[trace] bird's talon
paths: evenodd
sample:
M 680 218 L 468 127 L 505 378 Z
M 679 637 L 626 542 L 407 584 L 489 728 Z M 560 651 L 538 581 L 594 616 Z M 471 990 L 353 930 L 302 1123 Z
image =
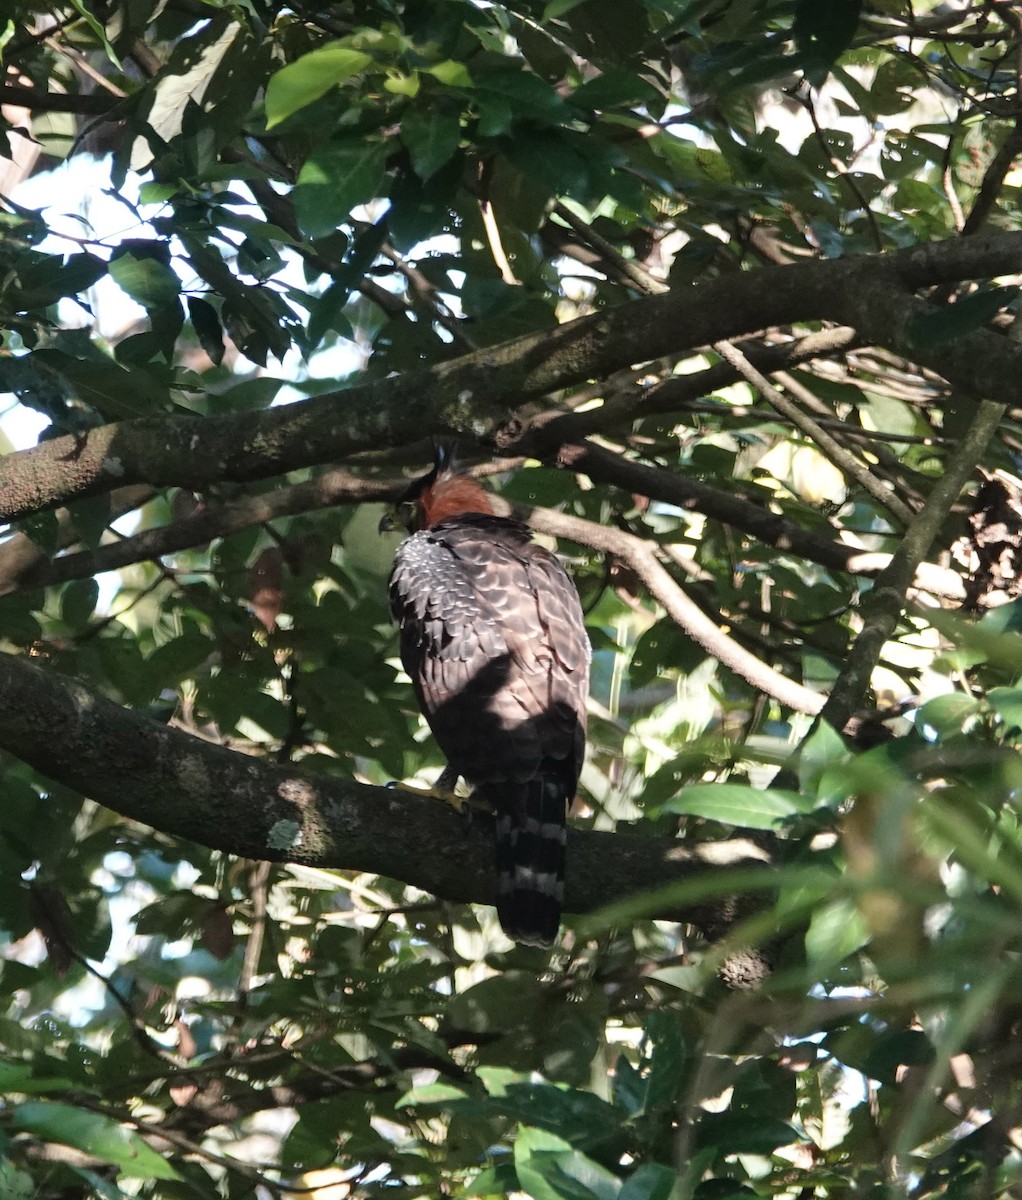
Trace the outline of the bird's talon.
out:
M 448 805 L 461 815 L 467 806 L 471 803 L 467 798 L 459 796 L 453 792 L 438 788 L 424 788 L 398 781 L 390 781 L 386 786 L 391 789 L 398 790 L 420 797 L 438 800 Z

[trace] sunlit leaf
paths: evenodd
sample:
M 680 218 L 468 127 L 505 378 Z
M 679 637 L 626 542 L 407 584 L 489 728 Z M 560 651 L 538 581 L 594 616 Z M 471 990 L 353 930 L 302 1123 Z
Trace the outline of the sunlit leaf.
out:
M 113 1165 L 122 1176 L 149 1179 L 177 1180 L 180 1175 L 163 1154 L 157 1153 L 140 1136 L 113 1119 L 97 1112 L 48 1101 L 31 1101 L 18 1106 L 10 1117 L 14 1126 L 43 1140 L 74 1147 Z
M 948 693 L 929 701 L 920 707 L 917 718 L 920 724 L 933 730 L 941 736 L 950 736 L 963 730 L 967 724 L 980 709 L 980 703 L 973 698 L 960 693 Z
M 775 789 L 755 789 L 748 786 L 721 783 L 717 784 L 697 784 L 686 787 L 676 796 L 663 803 L 661 811 L 692 815 L 749 828 L 768 829 L 788 817 L 811 811 L 814 806 L 813 799 L 794 792 Z
M 265 103 L 268 129 L 274 127 L 324 95 L 331 89 L 364 69 L 372 60 L 368 54 L 351 48 L 342 41 L 335 41 L 312 51 L 283 68 L 271 77 L 267 86 Z
M 161 257 L 147 252 L 146 248 L 140 247 L 137 251 L 127 250 L 112 256 L 108 272 L 124 292 L 147 309 L 157 309 L 177 300 L 180 290 L 180 284 L 176 275 Z
M 522 1125 L 515 1140 L 514 1154 L 515 1168 L 520 1185 L 535 1200 L 614 1200 L 620 1193 L 621 1183 L 613 1174 L 569 1145 L 558 1136 Z

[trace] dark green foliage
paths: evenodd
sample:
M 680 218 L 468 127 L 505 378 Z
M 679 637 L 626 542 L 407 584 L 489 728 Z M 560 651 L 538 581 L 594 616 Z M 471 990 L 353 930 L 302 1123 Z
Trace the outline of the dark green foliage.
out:
M 950 513 L 929 557 L 959 586 L 904 609 L 873 682 L 876 706 L 854 739 L 811 723 L 710 655 L 658 600 L 626 548 L 635 538 L 734 643 L 792 680 L 825 692 L 844 671 L 869 604 L 875 570 L 841 567 L 853 551 L 890 555 L 904 542 L 897 518 L 750 388 L 688 378 L 720 364 L 703 345 L 647 353 L 637 336 L 634 369 L 531 400 L 465 459 L 510 449 L 493 489 L 517 505 L 590 523 L 559 544 L 579 587 L 594 647 L 590 753 L 574 824 L 664 841 L 677 860 L 701 853 L 718 868 L 568 921 L 553 954 L 506 944 L 491 912 L 366 873 L 250 862 L 130 821 L 0 751 L 0 1197 L 15 1200 L 214 1200 L 311 1195 L 530 1196 L 537 1200 L 730 1200 L 745 1196 L 1000 1197 L 1018 1191 L 1022 677 L 1017 411 L 979 462 L 985 482 Z M 566 322 L 711 280 L 750 281 L 774 262 L 874 254 L 1019 227 L 1018 22 L 1009 5 L 719 0 L 345 0 L 328 6 L 15 0 L 0 27 L 5 68 L 0 153 L 37 144 L 49 169 L 75 149 L 109 157 L 92 212 L 58 168 L 42 201 L 0 200 L 0 412 L 43 417 L 69 484 L 59 504 L 24 503 L 0 542 L 0 645 L 146 716 L 268 763 L 294 762 L 336 780 L 432 782 L 442 763 L 397 665 L 384 588 L 394 544 L 377 536 L 379 513 L 317 453 L 325 408 L 305 421 L 306 467 L 283 474 L 227 472 L 227 458 L 277 448 L 269 422 L 227 448 L 216 476 L 120 492 L 121 438 L 159 438 L 162 419 L 257 420 L 295 396 L 326 396 L 339 423 L 354 411 L 346 387 L 443 366 L 472 351 L 501 371 L 503 344 L 522 336 L 569 354 Z M 1017 317 L 1016 279 L 979 274 L 921 289 L 898 329 L 900 351 L 820 352 L 789 367 L 788 391 L 912 509 L 918 509 L 971 427 L 977 397 L 953 393 L 924 364 Z M 339 464 L 362 484 L 392 479 L 429 458 L 428 436 L 450 432 L 450 407 L 396 447 L 379 412 L 380 445 Z M 73 490 L 87 434 L 118 422 L 98 496 Z M 99 568 L 122 537 L 171 529 L 175 543 L 141 547 L 114 576 Z M 752 357 L 833 326 L 821 316 L 756 339 Z M 116 233 L 91 227 L 103 200 L 116 207 Z M 95 745 L 95 763 L 120 762 L 125 746 Z M 908 718 L 884 708 L 908 695 L 920 703 Z M 648 495 L 628 471 L 655 468 Z M 772 538 L 753 517 L 787 521 Z M 571 470 L 594 446 L 607 460 Z

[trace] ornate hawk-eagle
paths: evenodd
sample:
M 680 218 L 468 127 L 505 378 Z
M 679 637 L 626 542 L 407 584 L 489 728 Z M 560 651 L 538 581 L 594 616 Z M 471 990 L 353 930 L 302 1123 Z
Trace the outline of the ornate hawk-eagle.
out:
M 400 655 L 423 712 L 448 763 L 440 785 L 451 789 L 461 776 L 494 811 L 496 819 L 497 912 L 504 931 L 515 941 L 548 946 L 557 936 L 562 903 L 567 809 L 575 793 L 584 752 L 590 650 L 577 591 L 556 556 L 533 542 L 526 524 L 494 514 L 489 496 L 480 485 L 454 468 L 446 449 L 440 449 L 433 471 L 411 485 L 399 505 L 413 532 L 398 548 L 389 586 L 391 610 L 400 628 Z

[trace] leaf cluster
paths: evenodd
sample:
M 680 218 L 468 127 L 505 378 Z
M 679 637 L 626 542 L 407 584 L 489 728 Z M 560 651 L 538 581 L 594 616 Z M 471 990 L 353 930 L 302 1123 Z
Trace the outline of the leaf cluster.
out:
M 0 450 L 0 651 L 65 681 L 72 704 L 0 702 L 0 1196 L 45 1200 L 527 1194 L 539 1200 L 726 1200 L 740 1196 L 1008 1196 L 1018 1187 L 1019 740 L 1022 736 L 1017 361 L 1019 190 L 1019 22 L 1010 5 L 688 0 L 346 0 L 326 6 L 151 0 L 15 4 L 0 20 Z M 283 766 L 341 784 L 431 783 L 442 765 L 399 668 L 385 597 L 393 545 L 377 536 L 381 507 L 429 457 L 431 437 L 454 432 L 467 462 L 560 550 L 577 584 L 594 650 L 590 748 L 572 824 L 587 832 L 586 888 L 627 899 L 568 918 L 554 952 L 509 946 L 472 887 L 471 833 L 409 849 L 403 827 L 385 831 L 422 880 L 298 860 L 297 822 L 275 822 L 260 862 L 228 854 L 236 808 L 185 758 L 174 782 L 202 811 L 192 842 L 168 833 L 129 747 L 103 722 L 72 773 L 58 752 L 103 700 L 236 753 L 257 798 Z M 650 880 L 628 855 L 637 842 L 698 871 Z M 325 817 L 340 846 L 365 832 L 340 804 Z M 118 779 L 117 817 L 80 784 Z M 853 703 L 817 712 L 855 676 Z M 940 502 L 942 480 L 968 482 Z

